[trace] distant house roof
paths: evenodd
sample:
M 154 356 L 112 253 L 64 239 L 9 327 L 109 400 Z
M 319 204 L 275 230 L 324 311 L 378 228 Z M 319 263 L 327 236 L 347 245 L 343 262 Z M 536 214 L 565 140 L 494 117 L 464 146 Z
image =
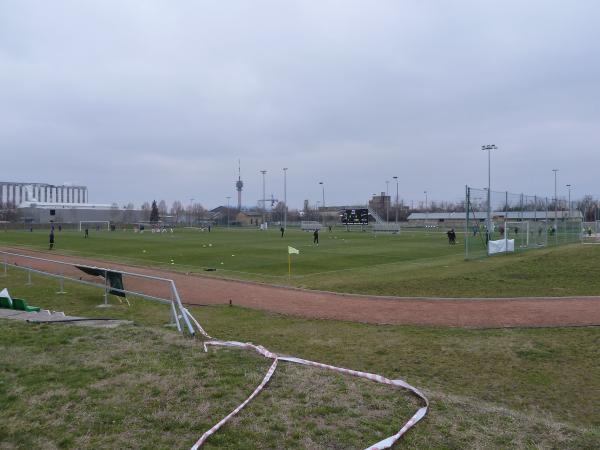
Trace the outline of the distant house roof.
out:
M 503 218 L 509 220 L 542 220 L 547 218 L 554 220 L 555 211 L 532 211 L 494 211 L 491 213 L 492 217 Z M 466 220 L 466 212 L 454 212 L 446 213 L 432 212 L 430 213 L 412 213 L 408 216 L 408 220 Z M 478 211 L 469 213 L 469 218 L 479 220 L 487 218 L 487 212 Z M 571 211 L 570 217 L 577 219 L 583 218 L 581 211 Z M 569 211 L 558 211 L 557 218 L 565 218 L 569 217 Z

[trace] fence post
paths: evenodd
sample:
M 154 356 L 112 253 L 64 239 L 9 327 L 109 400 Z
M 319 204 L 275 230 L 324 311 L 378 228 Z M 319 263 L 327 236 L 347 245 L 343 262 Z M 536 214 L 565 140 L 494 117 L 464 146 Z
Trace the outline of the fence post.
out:
M 59 288 L 60 290 L 56 293 L 59 294 L 66 294 L 65 289 L 65 281 L 63 277 L 64 270 L 63 272 L 62 268 L 60 272 L 60 277 L 58 278 L 59 282 Z
M 172 293 L 177 301 L 178 307 L 184 320 L 185 324 L 187 327 L 189 331 L 192 336 L 195 336 L 195 332 L 189 320 L 189 318 L 183 306 L 180 298 L 175 286 L 175 284 L 173 280 L 171 280 L 171 285 Z

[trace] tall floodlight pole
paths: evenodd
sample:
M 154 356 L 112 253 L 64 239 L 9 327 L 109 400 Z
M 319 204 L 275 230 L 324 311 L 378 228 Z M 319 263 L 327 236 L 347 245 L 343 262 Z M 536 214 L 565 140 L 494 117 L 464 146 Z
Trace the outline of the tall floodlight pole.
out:
M 571 184 L 567 184 L 566 186 L 568 189 L 568 217 L 570 220 L 571 216 Z
M 189 226 L 193 225 L 192 224 L 192 205 L 194 200 L 195 200 L 194 198 L 190 198 L 190 205 L 188 217 L 189 222 Z
M 558 231 L 557 222 L 558 200 L 557 197 L 557 175 L 558 169 L 552 169 L 554 173 L 554 192 L 555 212 L 554 227 L 554 231 L 555 237 Z
M 325 208 L 325 203 L 324 186 L 324 182 L 320 181 L 319 183 L 322 187 L 322 207 Z
M 262 223 L 265 224 L 266 206 L 265 182 L 265 178 L 266 170 L 261 170 L 262 176 L 262 206 L 263 204 L 262 213 Z
M 481 149 L 488 152 L 488 178 L 487 201 L 487 222 L 486 241 L 487 251 L 489 255 L 489 247 L 487 243 L 491 238 L 492 229 L 491 214 L 491 150 L 496 150 L 498 146 L 491 144 L 493 145 L 483 145 Z
M 428 193 L 425 189 L 424 193 L 425 195 L 425 211 L 426 217 L 425 221 L 427 225 L 428 219 Z
M 228 230 L 230 225 L 229 214 L 229 201 L 231 197 L 229 196 L 226 197 L 227 201 L 227 228 Z
M 387 197 L 389 197 L 389 180 L 386 180 L 386 222 L 389 222 L 389 201 L 387 201 Z
M 287 204 L 287 179 L 286 177 L 288 168 L 286 167 L 287 168 L 283 168 L 284 176 L 284 229 L 287 229 L 287 211 L 288 207 Z
M 398 176 L 393 176 L 393 180 L 394 178 L 396 181 L 396 199 L 395 218 L 395 222 L 397 225 L 398 221 L 398 217 L 399 199 L 398 178 Z

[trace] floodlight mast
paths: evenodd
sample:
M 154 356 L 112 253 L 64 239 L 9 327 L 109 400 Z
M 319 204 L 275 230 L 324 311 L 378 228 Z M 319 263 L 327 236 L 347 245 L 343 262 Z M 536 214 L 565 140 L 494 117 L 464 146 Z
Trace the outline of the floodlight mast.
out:
M 228 230 L 230 225 L 229 212 L 229 202 L 231 198 L 232 197 L 228 196 L 226 197 L 227 201 L 227 228 Z
M 398 199 L 399 195 L 398 184 L 398 176 L 393 176 L 393 180 L 394 178 L 396 181 L 396 199 L 395 218 L 395 222 L 397 225 L 398 221 L 398 206 L 399 208 Z
M 487 219 L 486 242 L 486 251 L 489 256 L 489 247 L 488 243 L 491 238 L 491 234 L 492 230 L 491 225 L 491 150 L 496 150 L 497 146 L 493 144 L 491 145 L 482 145 L 481 149 L 488 152 L 488 178 L 487 201 Z
M 570 221 L 571 217 L 571 184 L 567 184 L 566 186 L 568 189 L 568 218 Z
M 265 175 L 267 171 L 265 170 L 261 170 L 262 176 L 262 202 L 263 206 L 262 210 L 263 214 L 262 215 L 262 219 L 263 227 L 264 227 L 266 212 L 266 204 L 265 183 Z
M 389 180 L 386 180 L 386 223 L 389 222 L 389 201 L 387 197 L 389 197 Z
M 555 243 L 557 240 L 557 230 L 558 232 L 557 221 L 558 202 L 557 195 L 557 173 L 559 169 L 551 169 L 554 173 L 554 194 L 555 210 L 554 227 Z
M 287 172 L 288 168 L 286 166 L 284 169 L 283 167 L 284 177 L 284 229 L 287 229 L 287 208 L 288 210 L 287 203 Z

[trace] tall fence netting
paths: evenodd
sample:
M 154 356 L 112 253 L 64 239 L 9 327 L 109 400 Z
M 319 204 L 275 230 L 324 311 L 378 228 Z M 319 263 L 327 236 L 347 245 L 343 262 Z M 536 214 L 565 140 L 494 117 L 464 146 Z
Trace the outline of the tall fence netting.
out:
M 489 198 L 487 189 L 467 187 L 466 190 L 465 255 L 468 259 L 486 256 L 495 253 L 517 252 L 537 248 L 581 242 L 583 234 L 581 212 L 574 208 L 575 203 L 561 198 L 556 199 L 538 195 L 517 194 L 505 191 L 490 191 Z M 488 220 L 490 224 L 488 231 Z

